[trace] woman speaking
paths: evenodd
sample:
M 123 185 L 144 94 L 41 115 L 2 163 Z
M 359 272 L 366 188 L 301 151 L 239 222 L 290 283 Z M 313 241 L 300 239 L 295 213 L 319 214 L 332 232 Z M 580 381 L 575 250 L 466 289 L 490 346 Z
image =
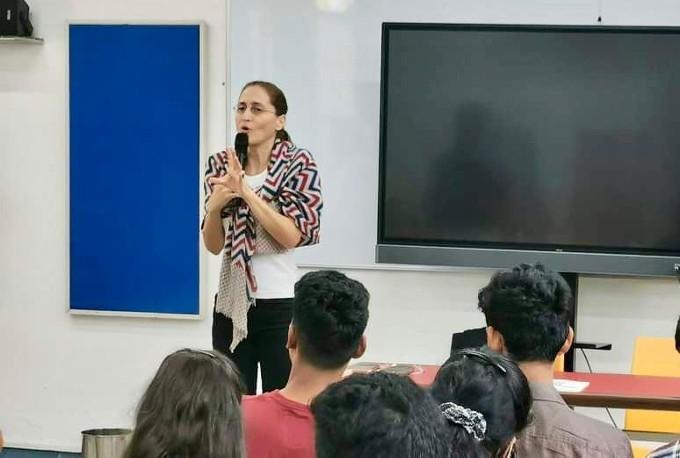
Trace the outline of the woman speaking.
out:
M 247 155 L 243 165 L 232 148 L 209 157 L 205 177 L 206 202 L 202 232 L 205 247 L 214 254 L 223 253 L 218 292 L 216 296 L 212 327 L 213 346 L 233 359 L 241 372 L 249 395 L 256 393 L 258 363 L 261 369 L 263 392 L 284 387 L 290 372 L 290 362 L 286 346 L 288 327 L 291 321 L 293 300 L 297 271 L 293 251 L 296 247 L 318 243 L 322 202 L 320 178 L 317 166 L 310 152 L 295 146 L 284 128 L 288 109 L 284 93 L 270 82 L 254 81 L 244 85 L 235 108 L 235 120 L 238 133 L 248 135 Z

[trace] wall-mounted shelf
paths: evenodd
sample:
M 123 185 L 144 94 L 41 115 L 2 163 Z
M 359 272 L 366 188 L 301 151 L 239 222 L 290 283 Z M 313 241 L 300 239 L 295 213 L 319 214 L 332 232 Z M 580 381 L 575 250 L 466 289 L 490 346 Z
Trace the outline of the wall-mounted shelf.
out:
M 30 44 L 43 44 L 45 39 L 33 37 L 4 36 L 0 36 L 0 43 L 7 43 Z

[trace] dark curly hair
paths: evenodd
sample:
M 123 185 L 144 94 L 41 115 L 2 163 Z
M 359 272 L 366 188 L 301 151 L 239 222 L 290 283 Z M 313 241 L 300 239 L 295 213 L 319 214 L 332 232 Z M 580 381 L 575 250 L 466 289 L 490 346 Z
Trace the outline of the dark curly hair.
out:
M 334 369 L 339 368 L 348 362 L 356 351 L 368 322 L 369 314 L 368 309 L 369 293 L 361 283 L 348 277 L 337 271 L 325 270 L 306 273 L 295 285 L 295 293 L 292 324 L 298 332 L 300 354 L 311 364 L 322 369 Z
M 378 372 L 369 374 L 355 374 L 330 386 L 313 400 L 311 407 L 315 420 L 317 458 L 437 458 L 457 456 L 464 457 L 480 456 L 461 448 L 453 453 L 449 427 L 437 404 L 430 394 L 413 383 L 409 378 L 398 375 Z M 469 446 L 476 447 L 476 443 Z
M 487 325 L 496 329 L 503 337 L 507 351 L 515 361 L 542 361 L 553 362 L 568 336 L 572 306 L 572 295 L 568 284 L 558 273 L 548 270 L 541 263 L 533 265 L 521 264 L 508 271 L 502 271 L 495 274 L 488 285 L 479 292 L 479 308 L 485 315 Z
M 242 418 L 240 404 L 242 391 L 239 374 L 233 363 L 219 352 L 184 349 L 171 354 L 165 358 L 142 398 L 138 408 L 135 431 L 125 454 L 125 458 L 244 458 Z

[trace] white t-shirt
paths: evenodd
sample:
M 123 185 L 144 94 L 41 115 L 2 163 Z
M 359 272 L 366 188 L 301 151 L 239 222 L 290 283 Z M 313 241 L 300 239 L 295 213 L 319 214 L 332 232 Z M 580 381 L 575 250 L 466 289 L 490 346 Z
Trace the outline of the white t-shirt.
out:
M 277 298 L 290 298 L 294 296 L 294 285 L 297 279 L 297 268 L 294 256 L 294 250 L 286 250 L 285 252 L 268 254 L 255 254 L 252 259 L 252 265 L 258 288 L 254 298 L 264 299 Z M 265 182 L 267 175 L 267 170 L 257 175 L 245 175 L 246 182 L 252 189 L 257 191 Z

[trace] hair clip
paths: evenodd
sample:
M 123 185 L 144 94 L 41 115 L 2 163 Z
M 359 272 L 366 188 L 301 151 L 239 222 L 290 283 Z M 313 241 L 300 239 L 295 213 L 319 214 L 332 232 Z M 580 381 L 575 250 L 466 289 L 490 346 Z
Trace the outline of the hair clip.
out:
M 458 351 L 461 355 L 473 357 L 483 361 L 497 368 L 502 374 L 507 375 L 507 369 L 500 364 L 496 361 L 492 359 L 489 355 L 481 351 L 472 349 L 465 349 Z
M 478 443 L 484 439 L 487 427 L 486 421 L 483 415 L 480 413 L 471 409 L 466 408 L 452 402 L 445 402 L 439 406 L 442 413 L 447 420 L 464 428 Z
M 210 351 L 197 349 L 195 349 L 185 348 L 179 351 L 186 352 L 202 354 L 208 356 L 213 359 L 218 359 L 216 355 Z

